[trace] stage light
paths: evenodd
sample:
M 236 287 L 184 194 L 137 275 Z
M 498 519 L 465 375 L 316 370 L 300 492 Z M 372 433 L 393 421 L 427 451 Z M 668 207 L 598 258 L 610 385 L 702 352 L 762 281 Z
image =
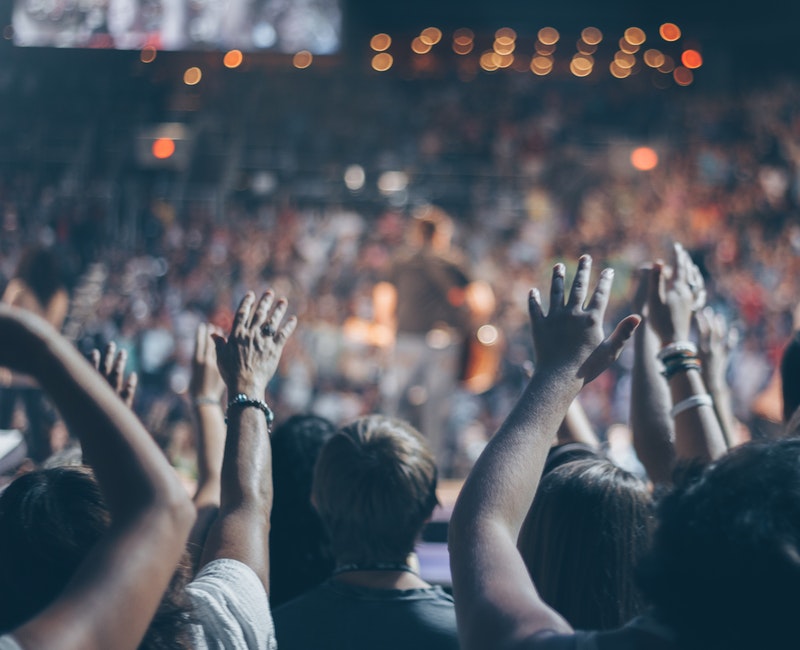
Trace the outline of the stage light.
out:
M 641 46 L 645 42 L 646 38 L 645 32 L 641 28 L 635 27 L 631 27 L 625 30 L 624 35 L 625 40 L 632 45 Z
M 540 42 L 547 46 L 551 46 L 556 44 L 560 38 L 560 34 L 555 28 L 551 27 L 545 27 L 540 29 L 538 33 L 538 38 Z
M 692 69 L 696 69 L 702 66 L 703 62 L 702 56 L 697 50 L 689 49 L 682 52 L 681 61 L 686 68 Z
M 303 50 L 296 53 L 293 58 L 293 64 L 295 68 L 302 69 L 306 69 L 312 64 L 313 60 L 313 55 L 308 50 Z
M 229 69 L 233 69 L 238 67 L 242 64 L 243 60 L 243 53 L 239 50 L 235 49 L 227 52 L 224 56 L 223 61 L 223 65 Z
M 184 73 L 183 78 L 184 84 L 192 86 L 198 84 L 202 78 L 202 70 L 198 67 L 189 67 Z
M 673 42 L 678 40 L 681 36 L 681 32 L 680 28 L 676 25 L 672 23 L 664 23 L 659 27 L 659 32 L 663 40 L 669 42 Z
M 692 83 L 694 78 L 691 70 L 684 67 L 680 66 L 675 69 L 673 73 L 673 77 L 676 83 L 681 86 L 687 86 Z
M 602 31 L 595 27 L 587 27 L 582 30 L 581 35 L 582 40 L 587 44 L 597 46 L 602 40 L 603 36 Z
M 147 64 L 152 63 L 156 59 L 157 53 L 156 48 L 151 45 L 147 45 L 141 50 L 140 54 L 140 58 L 141 62 Z
M 665 57 L 663 53 L 658 50 L 654 49 L 649 49 L 644 53 L 643 57 L 645 64 L 652 68 L 658 68 L 665 63 Z
M 372 68 L 379 72 L 383 72 L 388 70 L 392 67 L 393 63 L 393 57 L 389 54 L 385 52 L 375 55 L 372 59 Z
M 634 168 L 641 171 L 648 171 L 653 169 L 657 166 L 659 161 L 657 152 L 649 147 L 643 146 L 635 149 L 631 152 L 630 161 Z
M 375 35 L 371 39 L 370 46 L 374 51 L 378 52 L 382 52 L 387 50 L 391 46 L 392 40 L 388 34 L 384 33 L 380 33 Z
M 153 157 L 159 160 L 164 160 L 169 158 L 175 153 L 175 142 L 170 138 L 161 137 L 154 140 L 151 149 Z

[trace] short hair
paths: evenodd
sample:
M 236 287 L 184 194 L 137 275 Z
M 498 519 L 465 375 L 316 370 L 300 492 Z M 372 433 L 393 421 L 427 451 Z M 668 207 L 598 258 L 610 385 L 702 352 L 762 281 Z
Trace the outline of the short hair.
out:
M 414 221 L 420 236 L 424 242 L 431 242 L 437 234 L 442 234 L 449 238 L 453 232 L 453 220 L 445 211 L 435 205 L 427 204 L 416 209 L 413 214 Z
M 419 432 L 403 420 L 372 414 L 341 428 L 325 445 L 316 464 L 312 492 L 315 505 L 329 536 L 333 554 L 338 563 L 356 563 L 364 565 L 404 560 L 413 549 L 415 541 L 437 503 L 436 493 L 437 471 L 433 455 Z
M 321 521 L 310 500 L 314 466 L 323 446 L 336 432 L 336 426 L 327 419 L 313 415 L 294 415 L 275 428 L 271 435 L 274 495 L 270 521 L 270 602 L 273 608 L 301 594 L 325 580 L 333 570 L 333 561 Z
M 774 441 L 751 443 L 737 448 L 704 470 L 689 474 L 658 506 L 658 521 L 652 549 L 641 565 L 640 582 L 643 591 L 655 607 L 656 615 L 676 631 L 681 647 L 706 650 L 784 647 L 786 640 L 796 637 L 796 617 L 800 604 L 800 439 L 786 439 Z
M 780 369 L 783 403 L 783 415 L 784 423 L 788 423 L 800 405 L 800 331 L 796 331 L 784 350 L 781 358 Z
M 88 468 L 60 467 L 24 474 L 9 485 L 0 497 L 0 629 L 0 634 L 11 631 L 43 611 L 63 590 L 89 551 L 100 539 L 110 525 L 109 513 L 96 480 Z M 185 560 L 174 575 L 156 614 L 139 648 L 149 650 L 187 649 L 191 648 L 189 602 L 184 590 L 188 577 L 188 564 Z
M 620 626 L 644 610 L 644 600 L 634 581 L 637 563 L 649 547 L 654 519 L 652 498 L 645 482 L 602 457 L 567 462 L 553 469 L 543 477 L 518 539 L 518 548 L 541 597 L 575 628 L 607 630 Z

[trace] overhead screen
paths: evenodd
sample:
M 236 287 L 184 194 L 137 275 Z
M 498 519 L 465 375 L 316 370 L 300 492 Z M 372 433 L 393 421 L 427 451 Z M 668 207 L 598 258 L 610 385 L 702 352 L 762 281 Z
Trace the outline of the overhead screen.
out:
M 267 51 L 292 54 L 305 49 L 315 54 L 333 54 L 340 46 L 342 17 L 341 0 L 16 0 L 13 15 L 14 43 L 20 46 L 134 50 L 149 46 L 165 50 L 220 50 Z

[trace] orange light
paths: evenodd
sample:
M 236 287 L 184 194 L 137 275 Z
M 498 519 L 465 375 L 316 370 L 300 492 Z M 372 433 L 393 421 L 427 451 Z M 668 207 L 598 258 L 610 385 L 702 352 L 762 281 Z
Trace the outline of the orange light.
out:
M 693 81 L 693 74 L 691 70 L 687 68 L 678 66 L 673 73 L 673 77 L 676 83 L 681 86 L 686 86 L 690 85 Z
M 516 32 L 513 29 L 505 27 L 500 29 L 496 31 L 495 35 L 495 39 L 504 43 L 509 42 L 513 42 L 516 40 L 517 36 Z
M 630 68 L 624 68 L 620 67 L 616 61 L 612 61 L 609 66 L 610 73 L 616 78 L 622 79 L 630 76 L 631 72 Z
M 140 59 L 143 63 L 148 64 L 154 61 L 157 55 L 157 51 L 155 47 L 149 45 L 144 47 L 141 51 L 140 55 Z
M 658 50 L 654 49 L 650 49 L 645 52 L 643 57 L 646 65 L 652 68 L 658 68 L 665 63 L 665 57 L 663 53 Z
M 293 64 L 296 68 L 301 69 L 306 69 L 312 64 L 313 60 L 313 55 L 308 50 L 303 50 L 296 53 L 293 58 Z
M 411 44 L 411 48 L 414 53 L 419 54 L 426 54 L 431 51 L 432 45 L 423 41 L 421 37 L 416 37 Z
M 223 61 L 223 65 L 229 69 L 233 69 L 238 67 L 242 64 L 243 60 L 243 53 L 239 50 L 235 49 L 227 52 L 224 56 Z
M 556 49 L 556 45 L 547 45 L 541 42 L 537 42 L 535 45 L 535 51 L 539 54 L 544 56 L 548 56 L 553 54 Z
M 533 73 L 539 76 L 544 76 L 551 72 L 553 67 L 553 62 L 551 58 L 546 56 L 537 55 L 537 56 L 532 57 L 530 68 Z
M 636 62 L 636 58 L 632 54 L 628 54 L 623 52 L 616 52 L 614 58 L 614 62 L 621 68 L 625 69 L 629 69 L 633 67 Z
M 649 147 L 642 146 L 635 149 L 631 152 L 630 159 L 632 166 L 636 169 L 642 171 L 648 171 L 654 169 L 658 164 L 659 160 L 656 151 Z
M 681 61 L 686 68 L 692 69 L 696 69 L 702 66 L 703 62 L 702 55 L 696 50 L 689 49 L 682 52 Z
M 452 47 L 454 52 L 459 55 L 465 55 L 470 53 L 473 49 L 474 45 L 472 41 L 468 41 L 470 42 L 464 43 L 454 42 Z
M 573 75 L 577 77 L 583 77 L 587 76 L 591 73 L 593 68 L 592 65 L 586 65 L 585 60 L 577 59 L 573 59 L 570 64 L 570 70 Z
M 666 74 L 672 73 L 675 68 L 675 63 L 671 56 L 665 55 L 663 64 L 657 68 L 659 72 Z
M 594 54 L 597 50 L 597 45 L 592 44 L 588 44 L 585 40 L 579 39 L 576 44 L 576 48 L 578 52 L 584 55 L 590 55 Z
M 388 70 L 392 67 L 393 63 L 393 57 L 389 54 L 385 52 L 374 55 L 372 59 L 372 68 L 379 72 L 383 72 Z
M 492 51 L 487 51 L 482 54 L 480 58 L 480 66 L 483 70 L 488 71 L 494 71 L 498 69 L 498 67 L 495 61 L 494 57 L 498 55 Z
M 559 32 L 555 28 L 551 27 L 545 27 L 540 29 L 538 33 L 538 37 L 539 41 L 545 45 L 549 46 L 553 46 L 557 43 L 560 37 Z
M 663 40 L 669 42 L 673 42 L 678 40 L 681 36 L 681 32 L 680 28 L 676 25 L 672 23 L 664 23 L 659 27 L 659 32 Z
M 580 71 L 591 71 L 594 65 L 594 60 L 592 56 L 586 55 L 577 54 L 573 56 L 571 66 Z
M 624 38 L 629 44 L 637 46 L 641 46 L 645 42 L 646 38 L 645 32 L 641 28 L 635 27 L 631 27 L 626 29 L 624 33 Z
M 156 159 L 162 160 L 170 158 L 175 153 L 175 144 L 173 140 L 169 138 L 159 138 L 153 141 L 151 150 L 153 155 Z
M 493 49 L 497 54 L 502 55 L 507 55 L 512 54 L 515 49 L 515 42 L 511 42 L 507 43 L 496 40 L 493 45 Z
M 465 28 L 460 28 L 454 32 L 453 38 L 453 42 L 463 46 L 472 43 L 474 39 L 474 34 L 471 29 Z
M 377 52 L 381 52 L 387 50 L 391 45 L 392 39 L 388 34 L 380 33 L 373 36 L 370 42 L 370 46 L 373 50 Z
M 633 54 L 639 51 L 640 47 L 629 42 L 624 38 L 620 38 L 618 42 L 619 49 L 623 52 L 629 54 Z
M 584 42 L 589 45 L 598 45 L 602 40 L 603 36 L 602 31 L 595 27 L 585 27 L 581 33 L 581 37 Z
M 184 73 L 183 80 L 185 84 L 190 86 L 198 84 L 202 78 L 202 72 L 200 68 L 196 67 L 189 67 Z
M 442 34 L 441 30 L 435 27 L 428 27 L 422 31 L 419 37 L 423 43 L 429 46 L 432 46 L 436 44 L 441 40 Z

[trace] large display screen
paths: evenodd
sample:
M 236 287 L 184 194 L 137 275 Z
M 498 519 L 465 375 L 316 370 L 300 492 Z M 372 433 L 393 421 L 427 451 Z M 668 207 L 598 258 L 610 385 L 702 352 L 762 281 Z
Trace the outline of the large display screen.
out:
M 341 0 L 16 0 L 13 12 L 14 43 L 20 46 L 121 49 L 130 50 L 151 46 L 165 50 L 220 50 L 269 51 L 292 54 L 305 49 L 317 55 L 335 53 L 340 46 L 342 17 Z

